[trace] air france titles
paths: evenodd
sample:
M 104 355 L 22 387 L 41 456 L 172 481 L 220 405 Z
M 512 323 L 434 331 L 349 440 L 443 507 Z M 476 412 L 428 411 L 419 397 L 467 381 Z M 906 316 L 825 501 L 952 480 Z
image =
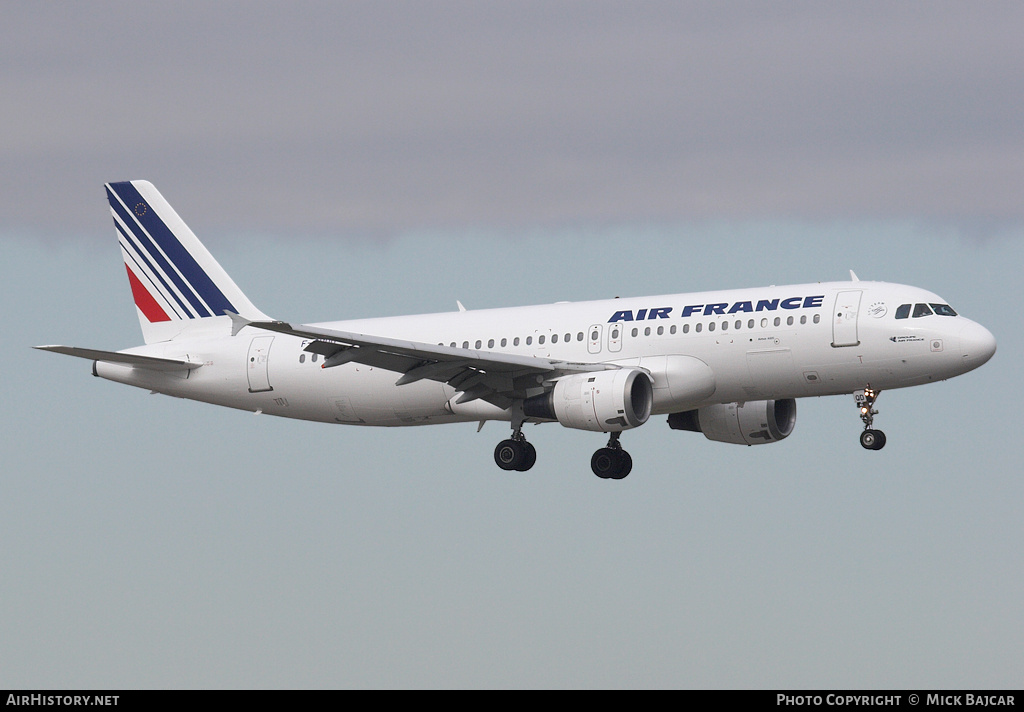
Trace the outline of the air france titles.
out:
M 723 315 L 772 311 L 783 309 L 790 310 L 814 308 L 821 308 L 825 295 L 814 296 L 766 299 L 756 301 L 739 301 L 731 303 L 716 303 L 689 305 L 683 307 L 680 317 Z M 632 310 L 615 311 L 607 323 L 661 319 L 669 319 L 674 307 L 657 307 Z

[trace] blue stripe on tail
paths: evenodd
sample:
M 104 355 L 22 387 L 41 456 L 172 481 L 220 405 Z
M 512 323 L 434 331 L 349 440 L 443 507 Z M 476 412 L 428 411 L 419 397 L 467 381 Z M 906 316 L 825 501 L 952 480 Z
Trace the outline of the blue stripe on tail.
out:
M 176 291 L 171 288 L 159 271 L 155 267 L 132 233 L 129 232 L 115 219 L 115 228 L 131 249 L 126 251 L 131 259 L 140 269 L 137 274 L 145 275 L 148 271 L 140 270 L 143 263 L 147 269 L 156 279 L 159 284 L 153 283 L 152 285 L 158 293 L 162 295 L 174 311 L 178 319 L 189 319 L 195 317 L 184 303 Z
M 111 205 L 128 227 L 134 222 L 140 224 L 151 237 L 152 241 L 140 232 L 136 236 L 140 245 L 178 287 L 200 316 L 222 316 L 226 310 L 237 314 L 237 310 L 153 209 L 146 202 L 130 182 L 109 183 L 112 195 L 107 196 Z M 175 267 L 170 266 L 153 244 L 153 240 Z M 118 198 L 129 208 L 132 214 L 127 213 Z

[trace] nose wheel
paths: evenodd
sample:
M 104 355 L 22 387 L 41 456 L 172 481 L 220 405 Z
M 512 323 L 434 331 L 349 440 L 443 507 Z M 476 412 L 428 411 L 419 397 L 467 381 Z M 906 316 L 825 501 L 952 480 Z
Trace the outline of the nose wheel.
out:
M 630 473 L 632 466 L 632 458 L 621 446 L 619 439 L 620 434 L 616 432 L 611 434 L 609 442 L 607 446 L 596 451 L 592 457 L 591 464 L 593 473 L 603 479 L 623 479 Z
M 879 450 L 883 448 L 886 442 L 886 437 L 883 432 L 872 428 L 874 416 L 879 412 L 872 407 L 880 392 L 873 390 L 869 385 L 862 391 L 854 392 L 855 401 L 860 411 L 860 416 L 864 426 L 864 430 L 860 436 L 860 443 L 865 449 L 874 450 Z

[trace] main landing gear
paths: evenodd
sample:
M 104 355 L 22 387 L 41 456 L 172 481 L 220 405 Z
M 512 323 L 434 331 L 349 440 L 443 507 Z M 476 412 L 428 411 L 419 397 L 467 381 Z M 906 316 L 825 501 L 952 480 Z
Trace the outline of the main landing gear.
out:
M 592 457 L 591 464 L 593 473 L 602 479 L 623 479 L 630 473 L 632 466 L 631 456 L 624 450 L 619 442 L 620 433 L 612 432 L 607 446 L 596 451 Z
M 517 428 L 510 439 L 504 440 L 497 445 L 494 452 L 494 458 L 496 463 L 501 469 L 509 471 L 527 471 L 535 464 L 537 455 L 536 450 L 533 445 L 528 442 L 522 434 L 521 429 Z
M 503 470 L 524 472 L 532 468 L 536 461 L 537 456 L 536 449 L 525 438 L 522 432 L 522 417 L 513 420 L 513 432 L 511 438 L 501 441 L 494 450 L 495 463 Z M 606 447 L 597 450 L 590 461 L 594 474 L 603 479 L 622 479 L 630 473 L 632 466 L 632 458 L 622 447 L 619 441 L 620 433 L 613 432 Z
M 859 408 L 861 418 L 865 428 L 860 437 L 860 443 L 865 449 L 876 450 L 882 449 L 886 442 L 886 435 L 880 430 L 872 429 L 874 415 L 879 413 L 872 407 L 880 392 L 873 390 L 869 384 L 863 391 L 858 391 L 854 393 L 855 402 Z
M 513 432 L 511 438 L 500 442 L 495 448 L 494 457 L 496 464 L 503 470 L 524 472 L 532 468 L 536 461 L 537 453 L 533 445 L 527 442 L 522 432 L 522 426 L 525 420 L 523 409 L 523 402 L 519 400 L 514 402 L 511 409 Z

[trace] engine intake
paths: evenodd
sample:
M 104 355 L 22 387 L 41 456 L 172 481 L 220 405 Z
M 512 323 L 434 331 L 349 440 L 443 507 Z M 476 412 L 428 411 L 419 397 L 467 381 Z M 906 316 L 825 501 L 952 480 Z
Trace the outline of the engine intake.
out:
M 671 414 L 667 420 L 672 429 L 702 432 L 709 440 L 738 444 L 754 445 L 778 441 L 790 435 L 795 427 L 796 417 L 796 402 L 793 398 L 763 401 L 750 401 L 743 403 L 718 404 L 688 411 Z
M 612 370 L 570 375 L 557 380 L 551 390 L 524 400 L 524 414 L 528 417 L 555 420 L 566 427 L 601 432 L 616 432 L 640 426 L 648 420 L 653 406 L 653 391 L 650 378 L 644 370 L 623 368 Z

